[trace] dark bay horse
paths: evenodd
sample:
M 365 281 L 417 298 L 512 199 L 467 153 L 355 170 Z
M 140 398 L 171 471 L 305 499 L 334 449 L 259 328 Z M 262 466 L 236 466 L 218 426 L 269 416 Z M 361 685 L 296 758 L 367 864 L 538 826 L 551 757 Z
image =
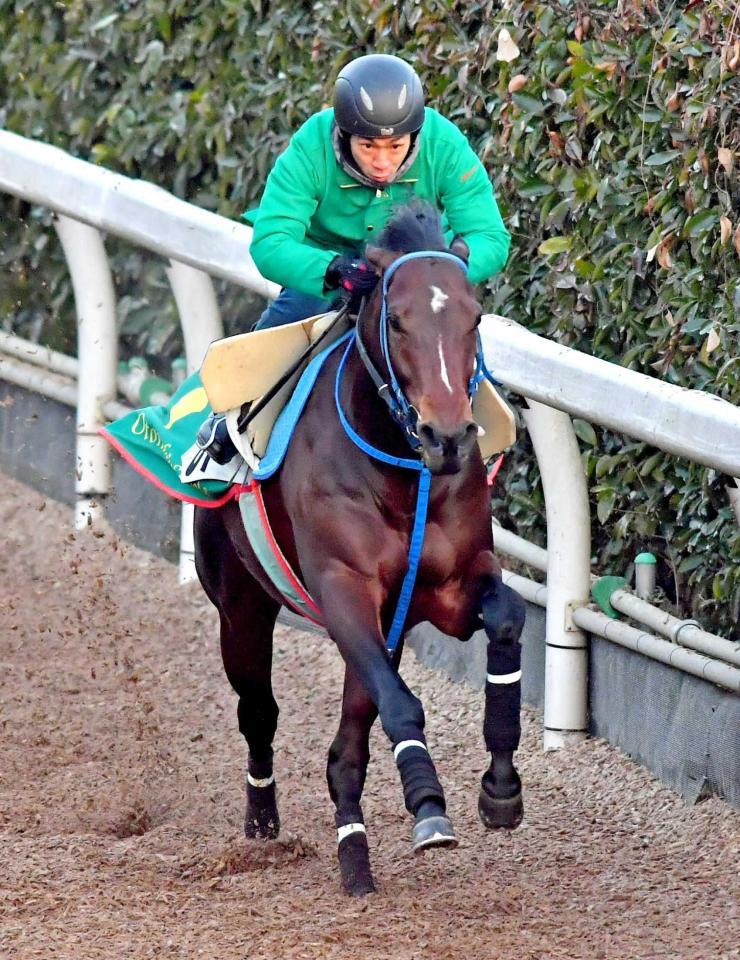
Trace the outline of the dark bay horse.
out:
M 447 251 L 437 213 L 429 206 L 402 207 L 366 255 L 381 278 L 357 321 L 359 340 L 330 354 L 300 420 L 282 468 L 261 489 L 279 546 L 322 612 L 324 623 L 346 664 L 340 723 L 328 754 L 327 779 L 336 814 L 339 865 L 344 889 L 355 896 L 374 891 L 361 800 L 369 757 L 369 731 L 378 714 L 395 755 L 407 808 L 414 818 L 413 850 L 456 843 L 445 800 L 425 738 L 423 706 L 397 673 L 404 640 L 389 654 L 386 645 L 407 573 L 421 477 L 430 480 L 425 532 L 404 629 L 427 620 L 446 634 L 465 640 L 483 626 L 488 639 L 484 740 L 492 760 L 483 777 L 477 804 L 485 826 L 515 828 L 522 818 L 521 783 L 512 760 L 520 736 L 520 635 L 524 618 L 523 602 L 503 581 L 492 543 L 490 500 L 471 407 L 471 375 L 476 367 L 480 311 L 456 243 Z M 246 836 L 273 839 L 280 830 L 273 771 L 273 741 L 279 712 L 271 687 L 272 634 L 281 600 L 248 545 L 238 507 L 232 501 L 220 508 L 196 510 L 196 567 L 204 589 L 220 613 L 222 653 L 226 674 L 238 697 L 238 724 L 248 746 Z M 404 403 L 405 417 L 392 417 L 377 383 L 393 384 Z M 386 454 L 385 461 L 357 445 L 358 436 L 369 449 Z M 417 470 L 395 465 L 412 460 Z

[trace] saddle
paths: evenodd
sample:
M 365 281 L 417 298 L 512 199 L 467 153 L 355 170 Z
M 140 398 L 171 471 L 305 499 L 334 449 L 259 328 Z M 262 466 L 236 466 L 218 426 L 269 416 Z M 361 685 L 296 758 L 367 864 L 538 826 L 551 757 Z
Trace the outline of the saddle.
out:
M 327 331 L 336 317 L 336 312 L 330 312 L 293 323 L 237 335 L 219 340 L 211 344 L 201 367 L 200 377 L 211 407 L 218 413 L 225 413 L 230 436 L 236 448 L 254 470 L 265 453 L 275 421 L 292 394 L 310 358 L 300 365 L 279 391 L 249 423 L 244 433 L 240 432 L 237 425 L 244 403 L 258 404 L 262 398 L 298 360 L 308 347 Z M 478 440 L 484 462 L 511 446 L 516 440 L 516 424 L 513 412 L 489 381 L 483 380 L 480 384 L 473 401 L 473 414 L 482 431 Z M 350 330 L 350 320 L 344 319 L 327 333 L 322 342 L 326 348 Z
M 321 337 L 324 347 L 329 346 L 346 333 L 351 326 L 347 318 L 334 323 L 338 312 L 333 311 L 292 323 L 225 338 L 211 343 L 201 367 L 200 376 L 210 404 L 215 413 L 225 413 L 230 437 L 246 462 L 254 469 L 265 454 L 275 421 L 292 394 L 311 356 L 306 357 L 271 400 L 251 419 L 243 433 L 237 427 L 244 404 L 260 405 L 263 398 L 296 363 L 309 347 Z

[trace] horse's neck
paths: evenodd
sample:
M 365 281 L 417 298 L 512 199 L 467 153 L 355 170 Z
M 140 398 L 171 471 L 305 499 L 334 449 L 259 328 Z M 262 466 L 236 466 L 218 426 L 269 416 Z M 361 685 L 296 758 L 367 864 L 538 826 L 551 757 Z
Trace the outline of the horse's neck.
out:
M 353 351 L 346 368 L 343 396 L 347 397 L 345 412 L 354 428 L 365 441 L 385 453 L 402 458 L 416 458 L 402 430 L 392 418 L 388 408 L 379 396 L 372 380 L 356 351 Z

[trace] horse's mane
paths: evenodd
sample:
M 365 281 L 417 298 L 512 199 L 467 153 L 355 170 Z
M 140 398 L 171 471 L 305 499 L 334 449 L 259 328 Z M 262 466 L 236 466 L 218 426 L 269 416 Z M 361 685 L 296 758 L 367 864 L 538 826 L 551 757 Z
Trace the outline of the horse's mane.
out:
M 440 214 L 428 201 L 416 199 L 396 208 L 387 224 L 376 240 L 377 246 L 389 250 L 405 253 L 423 250 L 446 250 L 447 246 L 443 235 Z

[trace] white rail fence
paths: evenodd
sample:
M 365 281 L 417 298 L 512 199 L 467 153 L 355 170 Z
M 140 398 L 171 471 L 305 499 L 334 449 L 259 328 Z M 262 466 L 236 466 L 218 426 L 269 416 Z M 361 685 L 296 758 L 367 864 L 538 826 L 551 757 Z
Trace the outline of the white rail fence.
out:
M 544 747 L 551 750 L 583 737 L 587 728 L 587 689 L 586 630 L 688 671 L 740 694 L 740 668 L 734 664 L 740 645 L 722 641 L 732 652 L 730 657 L 709 656 L 645 632 L 613 620 L 590 607 L 590 514 L 586 482 L 570 415 L 576 415 L 734 477 L 740 476 L 740 411 L 731 404 L 702 392 L 679 388 L 545 340 L 503 317 L 487 316 L 481 327 L 486 358 L 505 387 L 528 398 L 524 417 L 540 467 L 546 503 L 547 552 L 495 527 L 497 549 L 547 572 L 547 586 L 507 572 L 506 579 L 527 598 L 546 607 Z M 185 203 L 155 185 L 118 175 L 75 158 L 52 146 L 0 131 L 0 190 L 52 210 L 72 278 L 78 317 L 78 359 L 64 358 L 7 335 L 0 339 L 0 379 L 33 389 L 77 407 L 76 525 L 93 522 L 103 510 L 110 485 L 110 449 L 95 430 L 125 409 L 116 400 L 117 337 L 115 292 L 103 243 L 108 232 L 162 256 L 180 315 L 189 370 L 198 369 L 209 343 L 224 334 L 211 277 L 222 278 L 271 298 L 278 290 L 258 273 L 249 254 L 250 228 Z M 192 577 L 192 511 L 183 508 L 181 579 Z

